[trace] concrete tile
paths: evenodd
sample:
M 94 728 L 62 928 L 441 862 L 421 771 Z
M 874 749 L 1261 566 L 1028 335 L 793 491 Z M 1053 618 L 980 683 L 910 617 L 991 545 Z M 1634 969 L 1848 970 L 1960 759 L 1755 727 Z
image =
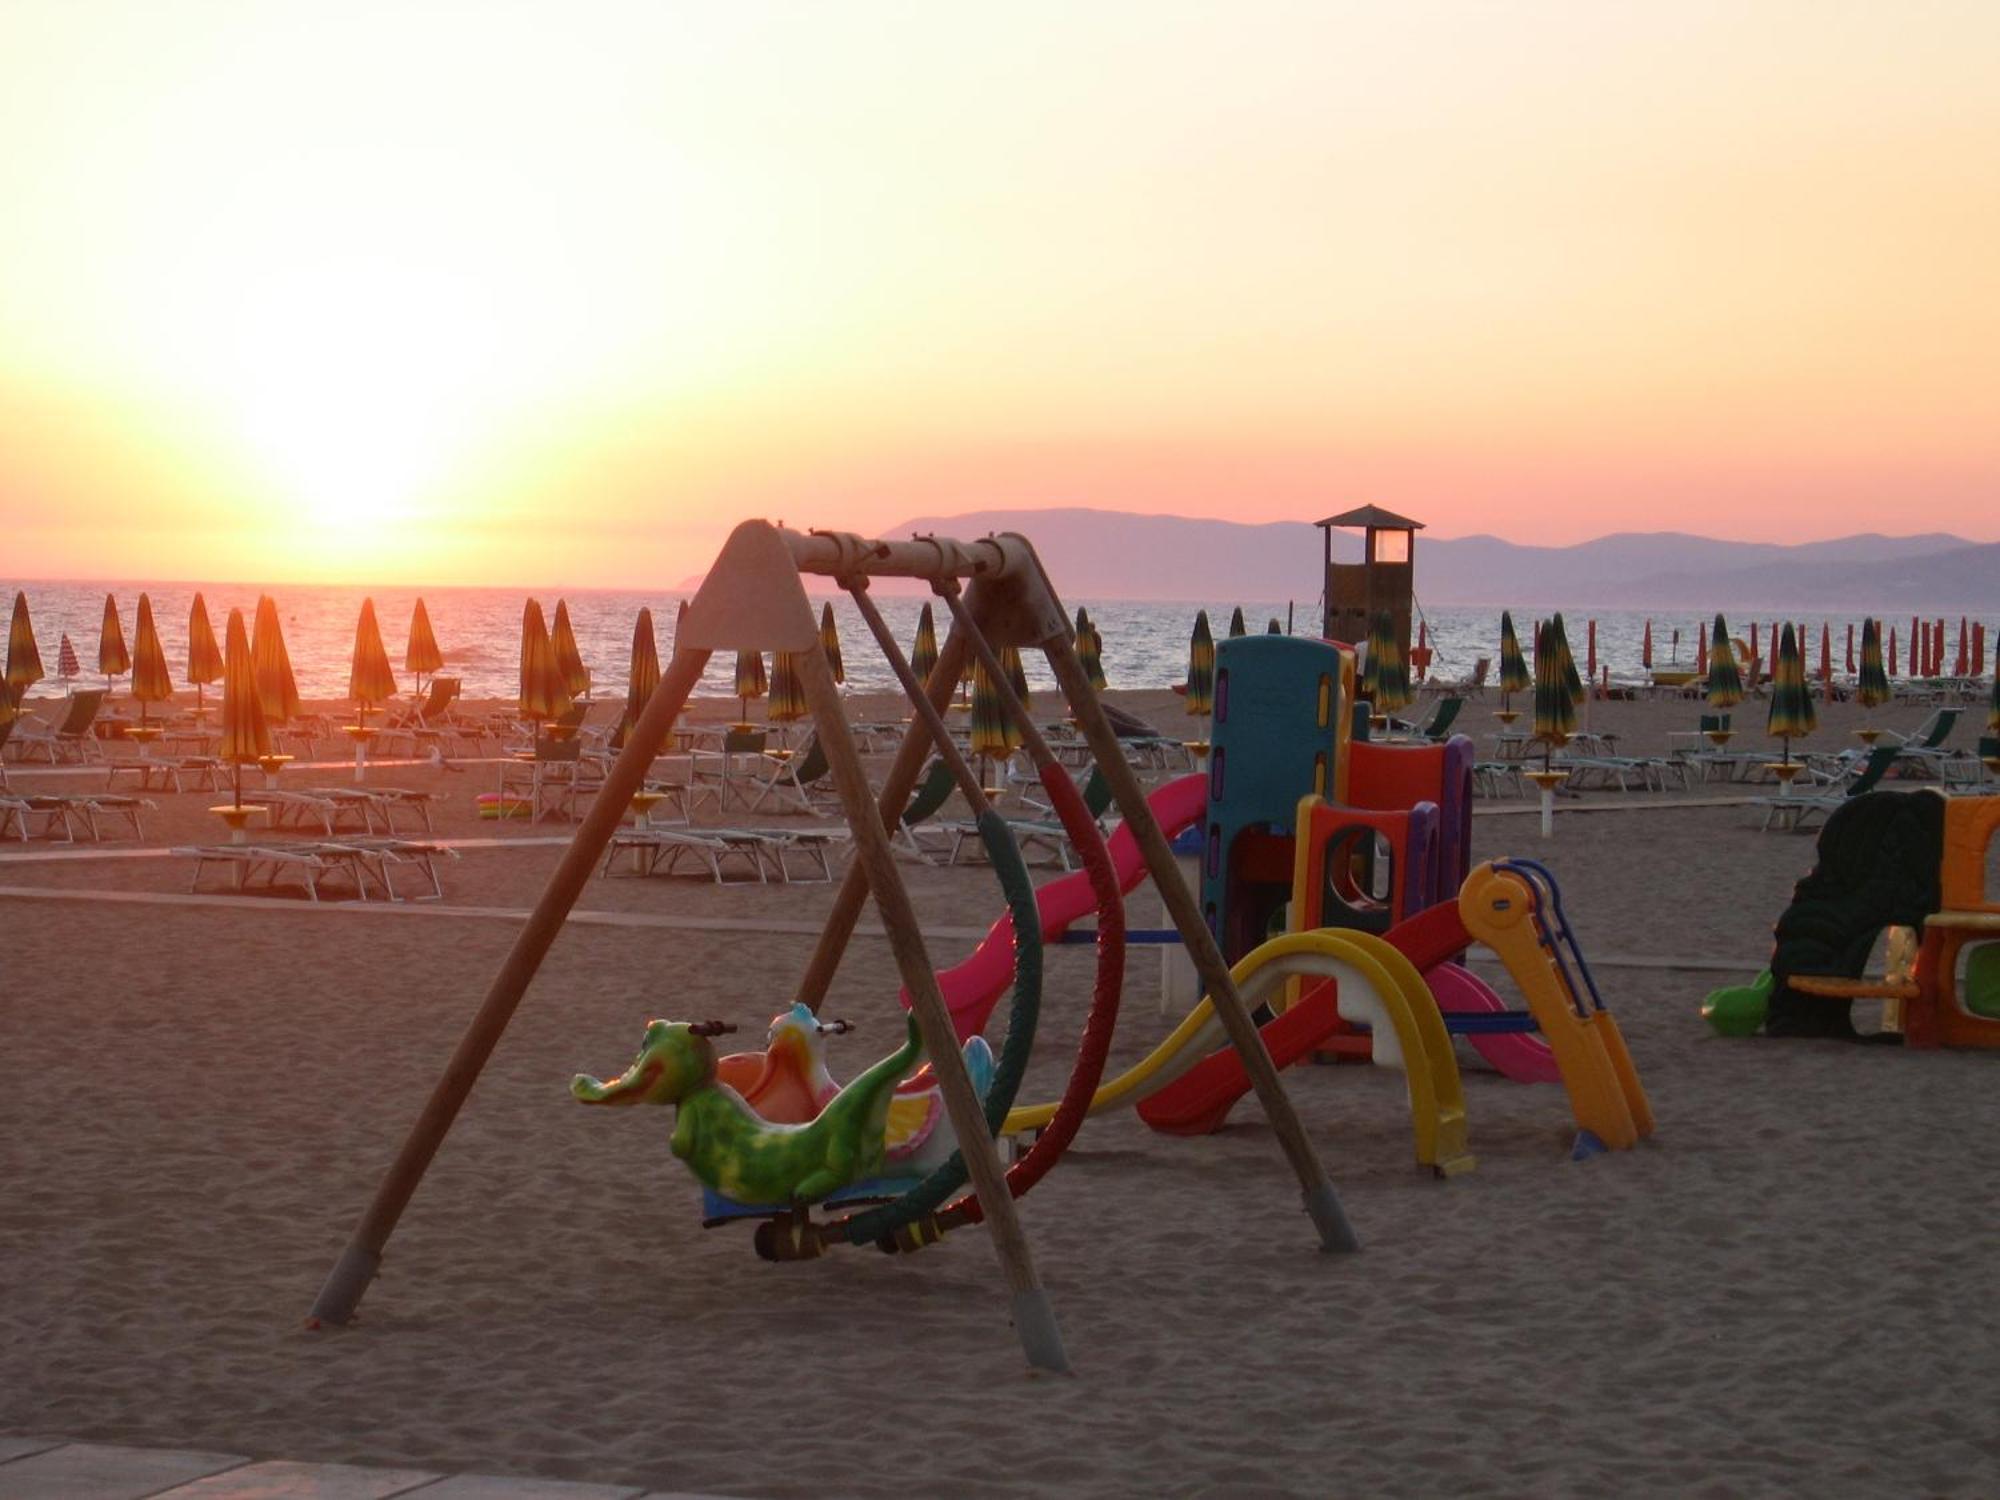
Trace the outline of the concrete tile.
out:
M 0 1437 L 0 1464 L 63 1445 L 63 1439 L 16 1437 Z
M 436 1472 L 336 1464 L 319 1464 L 289 1461 L 269 1461 L 250 1464 L 204 1478 L 169 1491 L 158 1500 L 384 1500 L 426 1486 L 441 1477 Z
M 489 1476 L 464 1474 L 450 1477 L 411 1496 L 409 1500 L 633 1500 L 642 1493 L 639 1488 L 511 1476 Z
M 193 1480 L 247 1463 L 243 1456 L 72 1442 L 0 1465 L 0 1500 L 142 1500 Z

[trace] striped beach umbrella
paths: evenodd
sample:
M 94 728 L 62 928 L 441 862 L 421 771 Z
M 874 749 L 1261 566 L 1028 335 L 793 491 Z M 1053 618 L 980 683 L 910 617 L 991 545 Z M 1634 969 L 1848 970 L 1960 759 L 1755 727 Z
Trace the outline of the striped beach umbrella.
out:
M 185 681 L 197 689 L 196 718 L 200 719 L 205 713 L 205 686 L 222 679 L 225 669 L 223 655 L 217 643 L 203 595 L 197 591 L 190 606 L 188 658 Z
M 1021 744 L 1018 728 L 1004 708 L 997 687 L 983 664 L 975 660 L 969 738 L 970 753 L 984 761 L 1006 761 Z
M 70 638 L 65 631 L 59 636 L 58 657 L 58 678 L 66 683 L 71 681 L 81 675 L 80 659 Z
M 570 699 L 588 697 L 591 689 L 591 676 L 580 655 L 565 600 L 559 599 L 556 605 L 550 633 L 551 644 L 557 668 Z
M 269 729 L 262 706 L 263 691 L 254 654 L 240 609 L 231 609 L 225 625 L 225 662 L 221 733 L 219 757 L 234 768 L 234 802 L 241 807 L 241 767 L 247 763 L 255 763 L 271 752 Z
M 1022 655 L 1018 646 L 1009 645 L 1002 648 L 1000 655 L 1001 662 L 1006 671 L 1008 681 L 1023 710 L 1031 704 L 1031 696 Z
M 1510 694 L 1529 690 L 1533 683 L 1510 612 L 1503 611 L 1501 623 L 1499 688 L 1501 692 L 1503 710 L 1508 709 Z
M 1817 727 L 1816 713 L 1807 685 L 1803 652 L 1792 625 L 1786 622 L 1781 629 L 1777 664 L 1774 670 L 1766 733 L 1781 738 L 1784 747 L 1783 758 L 1789 764 L 1790 739 L 1810 735 Z
M 1736 663 L 1724 618 L 1719 612 L 1714 619 L 1705 684 L 1705 694 L 1710 707 L 1719 712 L 1724 711 L 1743 700 L 1744 694 L 1741 675 Z
M 1206 610 L 1198 611 L 1192 631 L 1186 683 L 1185 706 L 1187 714 L 1204 718 L 1213 712 L 1215 659 L 1215 647 Z
M 831 602 L 823 603 L 820 625 L 820 643 L 836 684 L 845 684 L 845 676 L 840 641 Z
M 1566 629 L 1562 614 L 1558 611 L 1553 614 L 1549 623 L 1553 636 L 1553 642 L 1572 707 L 1582 702 L 1584 694 L 1584 685 L 1567 638 Z
M 147 722 L 147 705 L 171 701 L 173 686 L 164 650 L 159 637 L 148 595 L 142 592 L 138 602 L 135 628 L 131 696 L 141 705 L 141 724 Z
M 1993 687 L 1989 704 L 1988 733 L 1994 735 L 2000 735 L 2000 647 L 1996 647 L 1996 656 Z
M 19 701 L 12 687 L 0 675 L 0 728 L 10 724 L 20 717 Z
M 33 630 L 25 591 L 17 591 L 13 605 L 9 628 L 5 678 L 17 703 L 24 698 L 27 689 L 44 677 L 44 671 Z
M 383 643 L 372 598 L 364 598 L 357 624 L 355 643 L 352 655 L 348 695 L 358 706 L 357 721 L 364 725 L 368 707 L 386 702 L 395 696 L 397 688 L 390 662 Z
M 1413 697 L 1410 685 L 1409 667 L 1396 632 L 1392 615 L 1381 611 L 1376 617 L 1371 633 L 1371 662 L 1379 652 L 1381 658 L 1377 680 L 1378 697 L 1374 700 L 1377 713 L 1392 714 L 1409 704 Z
M 113 595 L 106 595 L 99 645 L 98 670 L 106 676 L 108 687 L 111 678 L 129 672 L 131 661 Z
M 1533 684 L 1533 735 L 1544 747 L 1545 770 L 1554 749 L 1562 747 L 1574 732 L 1576 724 L 1576 700 L 1570 685 L 1570 672 L 1565 666 L 1567 648 L 1561 637 L 1560 615 L 1537 627 Z
M 261 709 L 261 720 L 268 730 L 299 716 L 301 704 L 292 667 L 281 629 L 275 600 L 268 596 L 259 597 L 249 638 L 254 683 Z
M 1075 647 L 1079 662 L 1086 677 L 1095 691 L 1102 692 L 1108 686 L 1101 662 L 1101 643 L 1094 624 L 1080 605 L 1076 615 Z
M 1864 619 L 1862 626 L 1861 651 L 1856 693 L 1857 701 L 1865 708 L 1871 710 L 1890 700 L 1892 693 L 1884 667 L 1880 620 Z
M 559 669 L 544 615 L 538 601 L 531 598 L 524 605 L 518 698 L 518 710 L 520 718 L 538 723 L 559 719 L 570 710 L 572 703 L 566 682 Z
M 415 602 L 410 622 L 404 667 L 416 678 L 415 691 L 422 691 L 422 675 L 436 673 L 442 669 L 444 663 L 441 651 L 435 637 L 424 600 L 420 596 Z
M 772 722 L 789 723 L 804 718 L 809 710 L 794 653 L 773 653 L 769 687 L 768 719 Z
M 661 676 L 653 619 L 649 608 L 641 606 L 636 619 L 632 643 L 625 708 L 614 738 L 614 748 L 622 748 L 626 737 L 660 682 Z
M 921 609 L 910 659 L 913 674 L 921 681 L 927 682 L 938 661 L 939 651 L 931 603 L 926 602 Z
M 761 651 L 737 651 L 734 678 L 734 689 L 742 704 L 740 723 L 749 723 L 748 703 L 751 699 L 764 697 L 768 690 L 768 681 Z
M 1247 626 L 1241 605 L 1234 607 L 1226 636 L 1231 639 L 1247 636 Z

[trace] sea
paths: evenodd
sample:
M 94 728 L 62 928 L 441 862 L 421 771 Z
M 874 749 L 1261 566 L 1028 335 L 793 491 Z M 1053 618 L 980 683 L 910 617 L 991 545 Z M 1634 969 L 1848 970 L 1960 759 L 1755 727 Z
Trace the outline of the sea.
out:
M 399 671 L 415 601 L 423 599 L 450 673 L 461 677 L 466 698 L 505 699 L 517 695 L 523 590 L 516 588 L 370 588 L 354 586 L 89 582 L 0 582 L 0 608 L 9 608 L 16 590 L 25 593 L 48 680 L 36 686 L 30 697 L 60 695 L 68 685 L 55 680 L 59 639 L 67 633 L 81 662 L 83 686 L 104 681 L 96 669 L 105 598 L 114 598 L 129 647 L 139 594 L 148 594 L 175 680 L 184 674 L 191 600 L 202 593 L 220 644 L 229 610 L 242 609 L 248 622 L 261 592 L 275 597 L 301 695 L 310 698 L 344 698 L 361 601 L 372 597 L 386 646 L 406 689 L 413 684 Z M 1159 689 L 1184 680 L 1195 615 L 1206 609 L 1216 638 L 1226 635 L 1233 608 L 1242 608 L 1249 631 L 1262 632 L 1272 620 L 1298 634 L 1313 633 L 1318 601 L 1070 599 L 1067 608 L 1086 607 L 1103 640 L 1102 662 L 1111 688 Z M 650 607 L 662 662 L 672 651 L 675 614 L 684 593 L 575 589 L 563 595 L 596 696 L 624 694 L 637 611 Z M 1564 621 L 1579 667 L 1586 665 L 1590 625 L 1596 624 L 1596 660 L 1613 680 L 1643 680 L 1642 649 L 1646 625 L 1651 623 L 1656 667 L 1695 665 L 1697 636 L 1713 618 L 1687 612 L 1602 610 L 1569 613 Z M 1479 656 L 1498 658 L 1500 608 L 1482 606 L 1420 607 L 1419 615 L 1432 651 L 1431 674 L 1454 678 L 1470 673 Z M 856 690 L 893 689 L 895 682 L 849 598 L 832 593 L 847 683 Z M 1816 669 L 1821 629 L 1829 626 L 1835 673 L 1846 670 L 1846 632 L 1853 625 L 1858 649 L 1860 616 L 1793 616 L 1806 632 L 1809 669 Z M 923 596 L 882 591 L 873 597 L 907 653 L 913 640 Z M 697 696 L 732 697 L 733 657 L 720 652 L 710 663 Z M 1053 691 L 1053 679 L 1038 655 L 1026 665 L 1031 689 Z M 1538 611 L 1516 609 L 1515 622 L 1525 649 Z M 2000 616 L 1984 618 L 1989 652 L 2000 642 Z M 1947 672 L 1952 668 L 1959 620 L 1947 621 Z M 1758 621 L 1760 651 L 1767 652 L 1775 615 Z M 1731 636 L 1748 640 L 1751 619 L 1730 619 Z M 1912 621 L 1891 616 L 1886 623 L 1905 641 Z M 542 594 L 544 615 L 552 619 L 558 596 Z

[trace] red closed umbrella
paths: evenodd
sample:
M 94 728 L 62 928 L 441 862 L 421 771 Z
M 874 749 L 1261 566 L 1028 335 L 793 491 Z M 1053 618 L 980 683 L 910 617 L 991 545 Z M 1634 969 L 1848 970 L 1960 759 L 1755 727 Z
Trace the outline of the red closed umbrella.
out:
M 1819 673 L 1822 684 L 1822 697 L 1830 701 L 1832 675 L 1830 624 L 1823 622 L 1820 646 Z
M 1651 670 L 1653 663 L 1653 637 L 1651 620 L 1647 619 L 1644 626 L 1642 641 L 1642 667 Z
M 1968 675 L 1969 630 L 1968 620 L 1962 616 L 1959 624 L 1954 671 L 1954 676 L 1963 677 Z
M 1845 671 L 1850 676 L 1855 674 L 1856 670 L 1854 650 L 1855 642 L 1853 625 L 1850 621 L 1846 628 Z
M 1888 638 L 1888 671 L 1890 675 L 1898 675 L 1898 646 L 1895 628 L 1891 626 Z
M 1705 679 L 1708 673 L 1708 634 L 1704 631 L 1697 631 L 1697 654 L 1696 671 L 1698 677 Z

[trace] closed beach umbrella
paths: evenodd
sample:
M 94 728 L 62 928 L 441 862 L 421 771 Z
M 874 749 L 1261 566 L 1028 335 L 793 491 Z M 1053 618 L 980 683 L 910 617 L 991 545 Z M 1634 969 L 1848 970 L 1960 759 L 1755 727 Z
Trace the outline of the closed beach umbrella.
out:
M 739 651 L 736 656 L 734 686 L 736 694 L 742 702 L 742 722 L 748 723 L 748 703 L 750 699 L 763 697 L 769 689 L 762 654 L 756 651 Z
M 1555 612 L 1549 623 L 1553 636 L 1553 644 L 1572 707 L 1581 702 L 1584 694 L 1584 685 L 1576 666 L 1571 648 L 1567 640 L 1566 629 L 1561 612 Z
M 1871 710 L 1890 700 L 1891 690 L 1884 668 L 1880 621 L 1865 618 L 1862 625 L 1862 642 L 1856 696 L 1864 708 Z
M 1851 621 L 1846 625 L 1845 656 L 1845 672 L 1852 677 L 1856 672 L 1855 639 L 1855 627 Z
M 1108 684 L 1101 663 L 1101 645 L 1094 626 L 1083 607 L 1078 607 L 1075 631 L 1075 647 L 1079 662 L 1093 689 L 1102 692 Z
M 654 626 L 649 607 L 640 607 L 635 624 L 631 652 L 626 703 L 617 738 L 620 746 L 659 684 L 661 677 Z
M 1953 675 L 1960 677 L 1968 675 L 1969 657 L 1969 624 L 1967 618 L 1962 616 L 1959 625 Z
M 0 726 L 4 726 L 17 720 L 20 716 L 20 712 L 18 700 L 12 687 L 6 683 L 4 676 L 0 676 Z
M 1742 681 L 1723 616 L 1718 613 L 1714 620 L 1705 685 L 1706 698 L 1711 708 L 1721 712 L 1742 701 L 1744 695 Z
M 135 629 L 131 695 L 141 706 L 141 724 L 146 722 L 148 704 L 171 701 L 173 689 L 165 653 L 157 631 L 148 594 L 142 593 L 139 598 Z
M 1188 715 L 1205 717 L 1213 711 L 1215 649 L 1207 613 L 1203 610 L 1197 613 L 1191 636 L 1189 660 L 1186 682 L 1185 707 Z
M 1645 622 L 1643 631 L 1641 655 L 1642 667 L 1650 671 L 1653 665 L 1653 638 L 1652 623 L 1649 617 Z
M 573 699 L 588 696 L 591 688 L 591 676 L 580 656 L 565 600 L 559 599 L 555 608 L 550 637 L 555 661 L 568 696 Z
M 287 722 L 299 714 L 301 706 L 295 678 L 281 630 L 275 601 L 269 596 L 261 596 L 256 606 L 250 644 L 254 683 L 261 709 L 261 720 L 267 729 Z
M 1270 635 L 1282 635 L 1284 632 L 1280 621 L 1274 616 L 1269 618 L 1265 634 Z
M 1569 684 L 1569 672 L 1565 670 L 1566 647 L 1562 639 L 1558 616 L 1537 628 L 1533 686 L 1534 737 L 1544 745 L 1545 770 L 1553 750 L 1566 744 L 1576 726 L 1576 701 Z
M 1766 732 L 1783 740 L 1785 760 L 1788 764 L 1790 738 L 1810 735 L 1817 728 L 1816 713 L 1807 687 L 1803 653 L 1792 624 L 1782 626 L 1777 663 L 1773 673 L 1772 690 Z
M 1586 680 L 1594 692 L 1598 677 L 1598 662 L 1596 622 L 1594 618 L 1587 620 L 1587 665 Z
M 1227 633 L 1228 638 L 1234 639 L 1247 635 L 1247 627 L 1243 611 L 1240 605 L 1233 609 Z
M 931 605 L 927 601 L 921 608 L 911 656 L 912 673 L 921 681 L 927 682 L 938 661 L 939 651 Z
M 844 684 L 845 678 L 840 640 L 830 600 L 823 604 L 820 626 L 820 643 L 836 684 Z
M 1988 733 L 1994 735 L 2000 735 L 2000 648 L 1996 648 L 1996 659 L 1994 677 L 1994 683 L 1990 700 L 1988 724 Z
M 197 591 L 190 606 L 188 659 L 185 681 L 197 688 L 196 718 L 201 718 L 205 711 L 204 694 L 206 685 L 220 680 L 224 676 L 225 664 L 216 640 L 203 595 Z
M 1822 696 L 1830 701 L 1833 674 L 1832 663 L 1830 624 L 1823 622 L 1820 646 L 1819 671 L 1822 687 Z
M 518 703 L 520 718 L 542 722 L 558 719 L 569 711 L 572 700 L 557 665 L 553 646 L 539 602 L 531 598 L 524 605 Z
M 124 637 L 114 597 L 108 593 L 105 602 L 99 649 L 99 669 L 108 679 L 130 671 L 131 661 Z
M 1021 743 L 1018 729 L 1003 707 L 998 690 L 983 664 L 975 661 L 971 710 L 969 746 L 972 754 L 984 760 L 1005 761 Z
M 358 722 L 365 724 L 366 708 L 389 700 L 397 693 L 391 665 L 382 640 L 372 598 L 364 598 L 358 621 L 347 696 L 358 704 Z
M 241 807 L 241 766 L 246 763 L 254 763 L 271 752 L 269 732 L 262 705 L 263 691 L 240 608 L 231 610 L 225 625 L 225 661 L 220 758 L 234 768 L 235 803 Z
M 27 689 L 45 676 L 33 630 L 29 610 L 24 591 L 18 591 L 14 600 L 10 622 L 5 677 L 17 703 L 24 697 Z
M 79 658 L 67 632 L 60 634 L 58 652 L 58 679 L 68 682 L 80 676 L 81 671 Z
M 1030 705 L 1031 697 L 1023 660 L 1019 647 L 1010 644 L 1001 650 L 1000 658 L 1015 696 L 1024 710 Z
M 1753 620 L 1748 641 L 1748 660 L 1753 661 L 1761 661 L 1760 636 L 1758 623 Z
M 768 719 L 773 722 L 788 723 L 804 718 L 808 711 L 804 689 L 799 674 L 795 654 L 774 652 L 769 687 Z
M 1709 663 L 1707 642 L 1708 638 L 1706 633 L 1697 631 L 1697 651 L 1696 672 L 1706 683 Z
M 1899 662 L 1898 639 L 1896 629 L 1891 626 L 1888 637 L 1888 671 L 1890 675 L 1899 675 Z
M 411 618 L 405 657 L 405 670 L 417 677 L 416 690 L 421 691 L 423 674 L 437 673 L 444 665 L 442 654 L 435 637 L 424 600 L 420 596 L 415 602 Z
M 1503 610 L 1501 622 L 1499 687 L 1502 695 L 1502 707 L 1506 710 L 1511 693 L 1527 691 L 1533 686 L 1530 670 L 1523 654 L 1511 613 Z

